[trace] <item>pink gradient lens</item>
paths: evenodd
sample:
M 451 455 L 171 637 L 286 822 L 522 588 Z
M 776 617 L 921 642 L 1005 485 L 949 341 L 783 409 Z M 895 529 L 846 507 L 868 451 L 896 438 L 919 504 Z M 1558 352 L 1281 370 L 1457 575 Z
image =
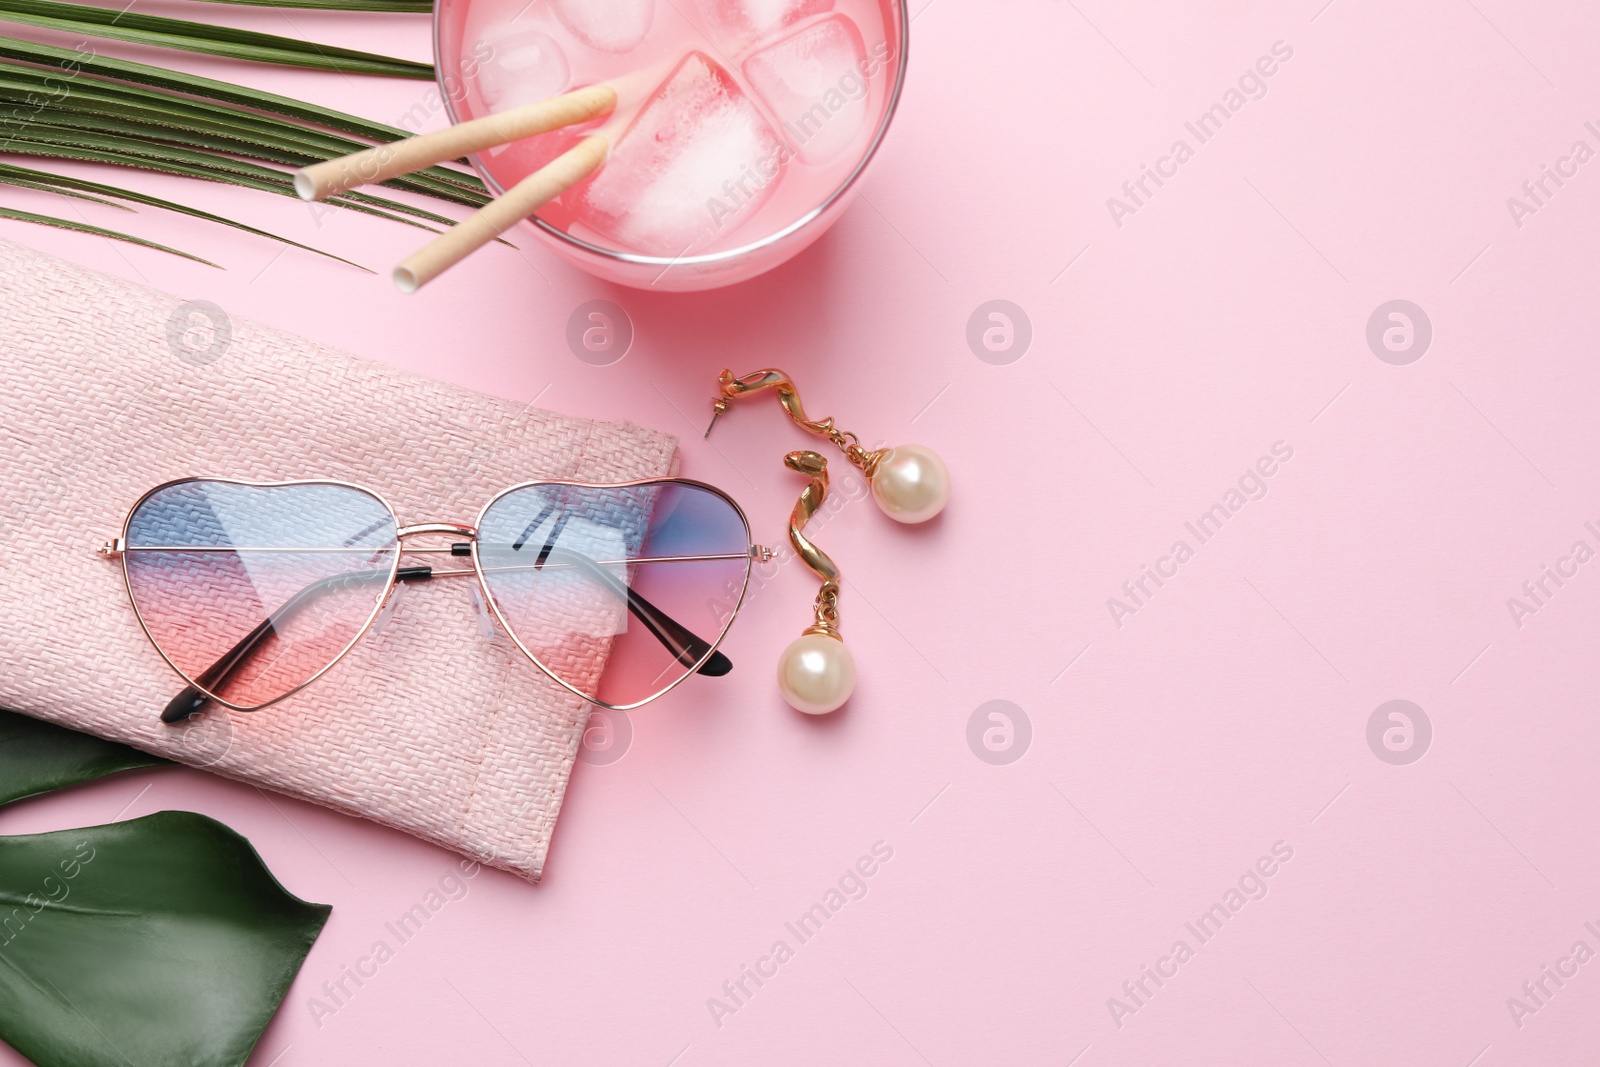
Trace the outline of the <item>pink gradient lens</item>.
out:
M 476 549 L 484 581 L 500 617 L 519 642 L 547 670 L 592 701 L 623 710 L 655 698 L 693 673 L 722 674 L 732 665 L 712 648 L 720 642 L 744 593 L 751 565 L 749 531 L 742 513 L 721 493 L 692 483 L 670 481 L 618 488 L 544 484 L 515 489 L 496 499 L 482 515 Z
M 188 682 L 242 710 L 254 710 L 300 688 L 336 661 L 365 629 L 382 604 L 397 565 L 398 551 L 395 516 L 379 498 L 354 487 L 323 483 L 261 487 L 221 481 L 190 480 L 160 488 L 140 502 L 129 521 L 124 558 L 131 598 L 153 643 Z

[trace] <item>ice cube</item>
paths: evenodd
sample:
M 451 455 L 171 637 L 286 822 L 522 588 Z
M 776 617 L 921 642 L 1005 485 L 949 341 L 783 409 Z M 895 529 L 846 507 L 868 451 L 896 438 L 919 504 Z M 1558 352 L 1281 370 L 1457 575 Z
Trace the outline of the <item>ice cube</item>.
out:
M 866 54 L 861 35 L 854 23 L 844 15 L 832 15 L 752 54 L 743 68 L 755 91 L 782 124 L 782 130 L 802 162 L 816 165 L 833 159 L 849 147 L 867 121 L 869 108 L 869 84 L 861 72 L 866 65 Z
M 675 256 L 704 250 L 715 238 L 751 217 L 770 196 L 781 178 L 786 148 L 728 71 L 701 52 L 691 52 L 651 97 L 616 145 L 609 161 L 582 191 L 576 210 L 583 221 L 630 250 L 659 255 Z
M 803 19 L 833 10 L 835 0 L 699 0 L 701 12 L 714 31 L 738 49 L 755 40 L 777 33 Z
M 618 53 L 628 51 L 638 46 L 645 38 L 653 22 L 654 0 L 553 0 L 553 5 L 562 22 L 585 43 L 599 50 Z
M 477 86 L 485 104 L 493 113 L 559 95 L 570 85 L 570 65 L 559 45 L 545 33 L 529 28 L 506 26 L 485 33 L 474 47 L 473 55 L 478 58 Z

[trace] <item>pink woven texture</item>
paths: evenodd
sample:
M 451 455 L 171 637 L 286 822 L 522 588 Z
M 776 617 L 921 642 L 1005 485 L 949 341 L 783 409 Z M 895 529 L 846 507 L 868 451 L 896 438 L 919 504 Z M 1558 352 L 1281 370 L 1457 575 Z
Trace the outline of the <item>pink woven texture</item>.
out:
M 472 522 L 482 505 L 507 485 L 538 478 L 617 481 L 669 474 L 675 466 L 676 440 L 641 427 L 568 418 L 384 368 L 247 321 L 228 320 L 216 348 L 172 341 L 170 332 L 192 328 L 183 300 L 67 265 L 17 245 L 0 242 L 0 481 L 6 486 L 0 526 L 0 705 L 394 827 L 494 866 L 539 879 L 589 706 L 545 678 L 487 618 L 471 581 L 402 586 L 382 622 L 322 680 L 281 704 L 250 715 L 215 709 L 184 727 L 163 726 L 158 712 L 183 685 L 146 640 L 128 603 L 119 567 L 95 552 L 120 526 L 130 504 L 158 482 L 190 476 L 272 480 L 327 477 L 369 486 L 392 502 L 402 522 Z

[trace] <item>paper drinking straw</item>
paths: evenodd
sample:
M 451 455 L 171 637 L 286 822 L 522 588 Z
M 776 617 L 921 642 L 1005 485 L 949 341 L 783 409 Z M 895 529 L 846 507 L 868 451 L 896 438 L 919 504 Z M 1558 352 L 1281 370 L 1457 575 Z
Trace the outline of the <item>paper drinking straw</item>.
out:
M 412 293 L 472 252 L 492 240 L 597 170 L 608 158 L 612 137 L 602 133 L 590 136 L 546 166 L 530 175 L 499 197 L 434 240 L 395 268 L 392 279 L 402 292 Z
M 294 190 L 303 200 L 318 201 L 362 185 L 377 183 L 489 148 L 610 114 L 618 103 L 618 90 L 612 82 L 583 87 L 565 94 L 452 126 L 446 129 L 401 140 L 309 166 L 295 173 Z

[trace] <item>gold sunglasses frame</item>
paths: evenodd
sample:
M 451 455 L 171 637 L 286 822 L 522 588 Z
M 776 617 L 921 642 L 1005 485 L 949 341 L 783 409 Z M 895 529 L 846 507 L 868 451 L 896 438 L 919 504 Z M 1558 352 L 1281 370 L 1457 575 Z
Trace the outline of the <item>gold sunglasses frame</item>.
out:
M 382 615 L 396 589 L 402 556 L 408 552 L 449 552 L 445 548 L 406 548 L 406 538 L 431 534 L 448 534 L 468 541 L 473 569 L 435 572 L 429 578 L 476 576 L 480 592 L 499 626 L 522 654 L 548 679 L 584 701 L 609 711 L 630 712 L 666 695 L 693 676 L 714 656 L 736 620 L 748 593 L 753 563 L 770 561 L 774 550 L 754 543 L 748 518 L 736 501 L 720 488 L 692 479 L 670 477 L 614 482 L 593 482 L 557 479 L 535 479 L 502 489 L 481 507 L 473 524 L 429 523 L 402 526 L 395 508 L 383 494 L 359 483 L 333 479 L 260 481 L 232 478 L 193 476 L 163 482 L 141 495 L 128 510 L 117 538 L 100 546 L 101 555 L 119 561 L 127 597 L 143 633 L 162 659 L 188 685 L 222 707 L 245 714 L 266 709 L 306 689 L 332 670 L 370 631 Z M 323 485 L 356 490 L 378 501 L 389 513 L 395 528 L 394 556 L 382 594 L 360 630 L 329 663 L 292 689 L 259 705 L 245 706 L 228 701 L 188 676 L 168 655 L 151 632 L 134 594 L 128 566 L 128 541 L 132 520 L 147 500 L 166 489 L 189 482 L 211 482 L 257 488 Z M 621 489 L 654 486 L 680 485 L 706 491 L 725 501 L 739 518 L 745 533 L 744 574 L 734 606 L 720 632 L 695 664 L 673 682 L 649 696 L 629 704 L 615 705 L 586 694 L 560 677 L 524 644 L 505 618 L 488 583 L 479 552 L 478 531 L 486 514 L 495 504 L 511 494 L 534 487 L 546 486 L 588 489 Z M 732 554 L 704 557 L 710 559 L 738 559 Z

